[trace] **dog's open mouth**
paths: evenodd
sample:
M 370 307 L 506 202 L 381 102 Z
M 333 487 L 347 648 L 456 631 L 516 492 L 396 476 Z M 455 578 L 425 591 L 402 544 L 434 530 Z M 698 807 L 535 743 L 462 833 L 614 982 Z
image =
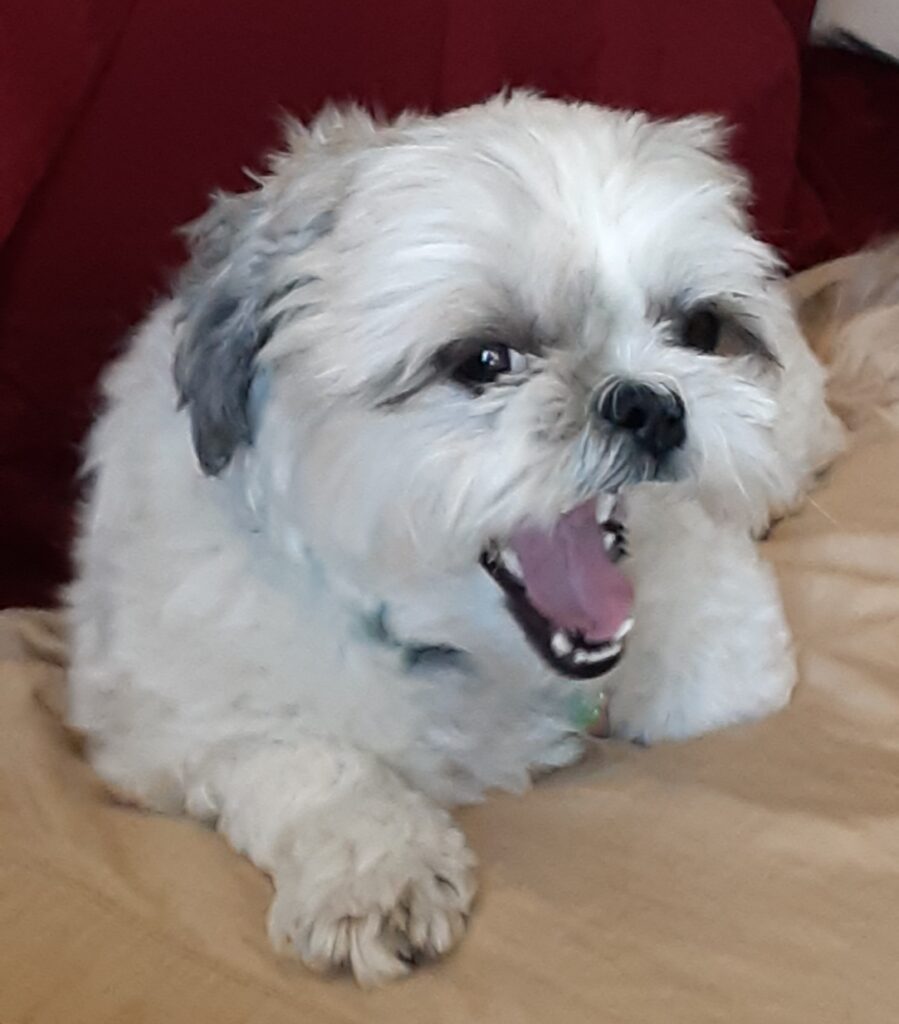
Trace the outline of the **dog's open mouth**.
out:
M 515 532 L 505 544 L 492 543 L 481 557 L 481 564 L 503 590 L 511 611 L 534 649 L 555 671 L 572 678 L 593 678 L 610 670 L 621 657 L 626 636 L 632 625 L 633 587 L 617 564 L 626 553 L 626 532 L 621 520 L 621 506 L 612 495 L 603 495 L 566 512 L 549 530 L 525 527 Z

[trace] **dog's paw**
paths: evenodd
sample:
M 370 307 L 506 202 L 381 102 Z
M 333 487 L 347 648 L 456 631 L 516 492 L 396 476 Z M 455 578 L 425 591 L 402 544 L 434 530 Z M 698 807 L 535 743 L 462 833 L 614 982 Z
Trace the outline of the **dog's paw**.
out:
M 269 915 L 269 934 L 275 949 L 299 956 L 309 967 L 321 971 L 349 968 L 362 986 L 377 986 L 404 975 L 421 962 L 447 953 L 463 935 L 475 892 L 474 857 L 463 836 L 445 812 L 421 800 L 409 807 L 366 808 L 354 822 L 333 823 L 331 828 L 314 829 L 301 840 L 305 856 L 274 873 L 276 891 Z

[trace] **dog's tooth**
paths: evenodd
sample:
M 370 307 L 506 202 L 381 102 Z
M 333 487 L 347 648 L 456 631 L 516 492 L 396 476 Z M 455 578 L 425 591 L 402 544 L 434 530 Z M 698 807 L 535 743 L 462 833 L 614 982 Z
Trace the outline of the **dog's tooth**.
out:
M 552 636 L 550 642 L 552 650 L 557 656 L 562 657 L 569 655 L 573 649 L 573 645 L 570 639 L 565 632 L 561 630 L 557 630 Z
M 631 616 L 620 626 L 613 639 L 618 642 L 622 641 L 630 632 L 634 625 L 634 620 Z
M 582 650 L 579 649 L 574 652 L 573 659 L 576 664 L 591 664 L 606 659 L 606 652 L 598 652 Z
M 592 650 L 578 649 L 574 651 L 573 659 L 576 664 L 594 664 L 609 660 L 621 653 L 622 645 L 620 642 L 614 641 L 597 649 Z
M 616 501 L 615 495 L 607 493 L 603 493 L 598 496 L 596 503 L 596 519 L 602 525 L 610 517 L 614 508 Z
M 511 548 L 503 548 L 500 554 L 501 561 L 503 565 L 509 572 L 520 580 L 523 578 L 523 572 L 520 561 L 516 553 Z
M 617 541 L 617 535 L 613 530 L 607 529 L 603 529 L 602 534 L 602 541 L 604 549 L 607 553 L 613 549 Z

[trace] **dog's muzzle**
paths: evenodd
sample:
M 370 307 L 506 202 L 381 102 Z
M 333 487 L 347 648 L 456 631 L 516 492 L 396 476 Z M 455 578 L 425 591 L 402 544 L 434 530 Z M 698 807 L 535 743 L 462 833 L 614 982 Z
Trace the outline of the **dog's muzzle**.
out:
M 632 627 L 633 589 L 617 563 L 626 555 L 626 531 L 620 519 L 621 500 L 608 493 L 565 512 L 550 529 L 527 525 L 516 531 L 503 543 L 493 541 L 481 555 L 481 564 L 505 593 L 506 604 L 533 648 L 554 671 L 569 678 L 592 679 L 609 671 L 621 657 L 626 637 Z

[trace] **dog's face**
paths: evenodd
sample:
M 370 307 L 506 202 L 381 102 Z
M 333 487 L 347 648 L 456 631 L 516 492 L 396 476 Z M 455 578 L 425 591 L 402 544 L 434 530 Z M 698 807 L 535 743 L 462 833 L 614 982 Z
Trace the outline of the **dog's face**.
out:
M 659 124 L 631 115 L 515 95 L 436 119 L 411 119 L 379 128 L 358 112 L 327 115 L 308 135 L 299 132 L 257 192 L 221 199 L 195 230 L 195 262 L 185 282 L 176 378 L 190 412 L 201 465 L 213 476 L 232 466 L 268 527 L 377 593 L 405 580 L 432 580 L 437 601 L 441 579 L 485 570 L 505 593 L 512 615 L 547 662 L 566 675 L 593 675 L 613 665 L 629 620 L 630 588 L 615 565 L 622 537 L 606 495 L 637 481 L 682 479 L 697 487 L 710 505 L 756 526 L 824 456 L 818 440 L 827 417 L 816 380 L 787 397 L 798 405 L 787 428 L 779 428 L 786 370 L 808 364 L 775 286 L 773 254 L 746 229 L 744 180 L 719 156 L 719 128 L 705 118 Z

